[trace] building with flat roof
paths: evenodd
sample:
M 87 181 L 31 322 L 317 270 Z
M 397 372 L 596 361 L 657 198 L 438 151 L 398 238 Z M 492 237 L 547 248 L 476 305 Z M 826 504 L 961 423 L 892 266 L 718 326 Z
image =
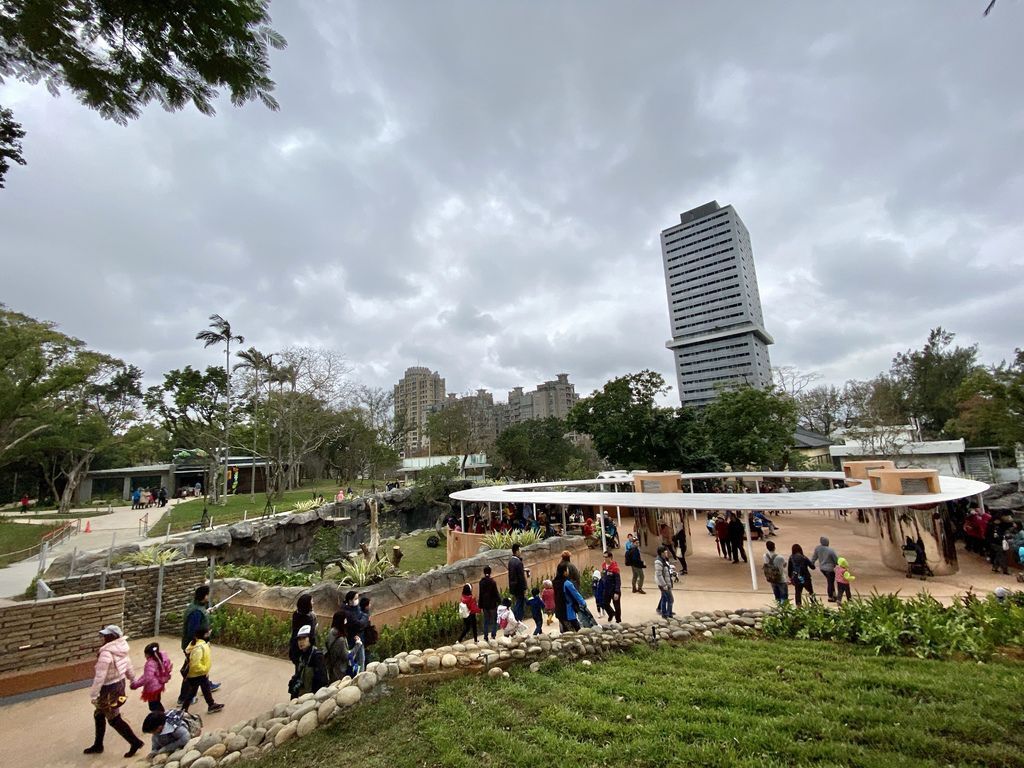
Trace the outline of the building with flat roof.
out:
M 542 419 L 550 417 L 565 419 L 573 406 L 579 399 L 573 384 L 569 382 L 567 373 L 558 373 L 555 380 L 547 381 L 539 385 L 531 392 L 524 392 L 523 387 L 517 387 L 508 393 L 508 424 L 512 425 L 535 419 Z
M 426 434 L 427 415 L 443 406 L 445 399 L 445 379 L 428 368 L 419 366 L 407 368 L 404 376 L 394 387 L 394 415 L 396 425 L 403 425 L 407 431 L 405 437 L 405 451 L 410 454 L 427 449 L 429 445 L 429 439 Z
M 731 205 L 723 207 L 713 201 L 681 214 L 680 223 L 662 231 L 661 240 L 672 339 L 665 346 L 673 351 L 680 402 L 687 406 L 702 406 L 712 402 L 722 386 L 750 385 L 759 388 L 771 387 L 772 377 L 768 346 L 774 342 L 764 325 L 749 234 L 741 219 Z

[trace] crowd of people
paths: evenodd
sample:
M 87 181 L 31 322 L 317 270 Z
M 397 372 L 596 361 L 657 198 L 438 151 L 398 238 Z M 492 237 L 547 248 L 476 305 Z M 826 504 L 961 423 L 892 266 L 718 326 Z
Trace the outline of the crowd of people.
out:
M 133 490 L 131 495 L 132 509 L 147 509 L 154 506 L 163 508 L 168 503 L 168 493 L 165 487 L 155 488 L 146 488 L 138 487 Z
M 856 578 L 852 572 L 847 559 L 839 555 L 831 545 L 828 537 L 822 535 L 810 558 L 806 556 L 801 545 L 794 542 L 788 561 L 778 552 L 774 541 L 766 540 L 762 567 L 764 576 L 772 589 L 774 597 L 779 604 L 788 602 L 789 586 L 793 586 L 795 593 L 795 602 L 798 607 L 802 605 L 804 592 L 811 601 L 817 601 L 811 571 L 818 570 L 825 579 L 827 601 L 841 603 L 844 598 L 852 598 L 851 584 Z
M 962 523 L 962 531 L 966 550 L 984 558 L 989 562 L 993 573 L 1009 574 L 1009 567 L 1014 564 L 1024 565 L 1024 526 L 1015 520 L 1008 514 L 994 514 L 979 506 L 970 508 Z

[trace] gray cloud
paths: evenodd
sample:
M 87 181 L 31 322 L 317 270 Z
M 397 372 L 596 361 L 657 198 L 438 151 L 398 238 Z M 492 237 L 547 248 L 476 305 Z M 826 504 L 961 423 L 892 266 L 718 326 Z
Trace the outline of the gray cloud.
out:
M 1024 108 L 1017 97 L 1024 58 L 1018 43 L 1024 5 L 1008 3 L 985 21 L 973 3 L 938 7 L 923 0 L 880 7 L 723 5 L 669 7 L 661 3 L 445 4 L 274 3 L 275 24 L 291 44 L 272 59 L 281 112 L 222 104 L 216 118 L 151 109 L 127 129 L 105 122 L 67 97 L 52 100 L 43 89 L 8 83 L 0 95 L 30 130 L 24 146 L 30 166 L 13 170 L 0 200 L 1 300 L 143 366 L 152 379 L 170 367 L 218 361 L 191 340 L 211 312 L 223 313 L 250 342 L 269 350 L 296 343 L 337 347 L 367 383 L 389 386 L 413 363 L 441 369 L 451 391 L 533 385 L 565 370 L 584 392 L 632 369 L 654 368 L 673 380 L 658 232 L 683 210 L 711 199 L 734 204 L 751 231 L 767 325 L 777 339 L 772 362 L 821 371 L 830 380 L 870 376 L 940 323 L 996 361 L 1021 344 L 1024 172 L 1016 161 L 1024 144 Z

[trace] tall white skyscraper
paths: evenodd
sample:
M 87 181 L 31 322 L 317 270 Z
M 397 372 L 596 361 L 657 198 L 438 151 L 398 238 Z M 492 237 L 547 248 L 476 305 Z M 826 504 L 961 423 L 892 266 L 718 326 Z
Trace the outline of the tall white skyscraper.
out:
M 679 224 L 662 231 L 661 238 L 672 339 L 665 344 L 673 352 L 681 404 L 700 407 L 714 400 L 721 385 L 749 385 L 761 388 L 771 386 L 772 378 L 768 347 L 774 341 L 764 328 L 756 275 L 748 231 L 731 205 L 723 207 L 713 201 L 681 214 Z

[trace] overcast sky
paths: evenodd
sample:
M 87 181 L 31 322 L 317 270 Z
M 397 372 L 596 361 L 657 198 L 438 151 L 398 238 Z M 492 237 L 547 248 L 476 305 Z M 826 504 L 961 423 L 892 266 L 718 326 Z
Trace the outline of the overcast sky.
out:
M 584 394 L 612 377 L 649 367 L 674 380 L 659 233 L 685 210 L 713 199 L 734 205 L 750 231 L 774 365 L 794 365 L 834 381 L 875 375 L 898 350 L 921 346 L 930 328 L 942 324 L 994 362 L 1024 345 L 1024 1 L 1003 0 L 983 19 L 984 2 L 814 3 L 514 2 L 276 2 L 272 19 L 290 45 L 271 57 L 281 112 L 221 102 L 216 118 L 151 109 L 127 128 L 105 121 L 67 95 L 54 100 L 44 87 L 7 83 L 0 96 L 26 128 L 27 167 L 14 166 L 0 195 L 1 301 L 144 368 L 151 382 L 171 368 L 222 360 L 193 340 L 210 313 L 222 313 L 249 342 L 268 352 L 296 343 L 342 350 L 363 382 L 390 387 L 411 364 L 441 371 L 450 392 L 532 386 L 565 371 Z

